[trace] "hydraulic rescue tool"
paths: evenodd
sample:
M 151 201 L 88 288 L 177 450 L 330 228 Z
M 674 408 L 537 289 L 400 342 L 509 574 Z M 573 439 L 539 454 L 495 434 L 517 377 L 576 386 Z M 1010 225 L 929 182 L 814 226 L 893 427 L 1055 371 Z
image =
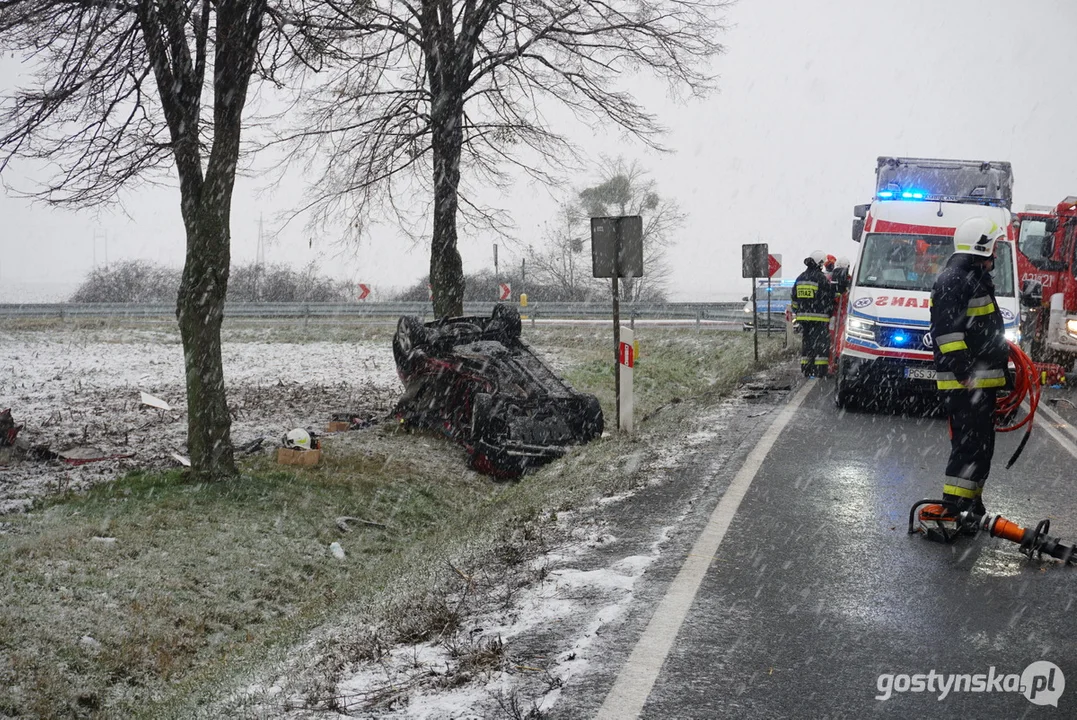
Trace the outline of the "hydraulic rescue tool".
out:
M 939 500 L 921 500 L 911 508 L 909 519 L 909 533 L 923 532 L 927 539 L 948 543 L 960 535 L 973 535 L 982 530 L 987 532 L 993 537 L 999 537 L 1019 544 L 1021 552 L 1029 557 L 1047 555 L 1068 564 L 1077 565 L 1077 545 L 1063 542 L 1049 535 L 1050 519 L 1041 520 L 1034 529 L 1025 528 L 999 515 L 979 515 L 966 511 L 959 513 L 955 518 Z M 920 510 L 918 528 L 916 522 L 918 509 Z
M 922 533 L 926 539 L 949 543 L 961 535 L 974 535 L 981 531 L 1019 544 L 1021 552 L 1031 557 L 1047 555 L 1068 564 L 1077 565 L 1077 545 L 1062 542 L 1048 535 L 1051 520 L 1045 519 L 1039 522 L 1034 529 L 1027 529 L 999 515 L 980 515 L 967 510 L 956 513 L 944 500 L 924 499 L 915 503 L 910 510 L 908 528 L 909 534 Z M 1006 467 L 1011 467 L 1020 455 L 1028 441 L 1040 397 L 1040 371 L 1027 355 L 1014 343 L 1010 342 L 1010 359 L 1015 369 L 1013 388 L 996 402 L 996 423 L 998 432 L 1010 432 L 1025 426 L 1025 434 Z M 1021 420 L 1014 422 L 1021 405 L 1027 398 L 1029 411 Z

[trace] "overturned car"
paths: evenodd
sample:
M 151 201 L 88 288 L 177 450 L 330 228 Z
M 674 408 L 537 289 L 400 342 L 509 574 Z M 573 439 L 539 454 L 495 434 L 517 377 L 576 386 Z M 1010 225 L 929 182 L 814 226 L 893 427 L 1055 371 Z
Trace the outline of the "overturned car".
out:
M 603 414 L 596 396 L 575 391 L 549 369 L 520 339 L 521 319 L 514 307 L 497 304 L 489 318 L 478 316 L 446 318 L 424 324 L 419 317 L 401 316 L 393 340 L 394 360 L 405 389 L 393 412 L 405 425 L 440 430 L 465 446 L 476 471 L 509 478 L 565 454 L 570 446 L 586 443 L 603 433 Z

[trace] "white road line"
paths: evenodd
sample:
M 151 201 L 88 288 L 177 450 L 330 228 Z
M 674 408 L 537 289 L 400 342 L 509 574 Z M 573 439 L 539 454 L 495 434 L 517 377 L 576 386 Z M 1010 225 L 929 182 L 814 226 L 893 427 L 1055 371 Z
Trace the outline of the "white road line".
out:
M 1073 457 L 1077 459 L 1077 446 L 1061 432 L 1057 426 L 1042 421 L 1034 423 L 1033 432 L 1040 427 L 1050 435 Z M 1077 430 L 1056 413 L 1042 404 L 1037 409 L 1037 413 L 1044 413 L 1059 426 L 1073 436 L 1077 436 Z
M 1046 405 L 1047 404 L 1042 402 L 1038 407 L 1037 412 L 1044 412 L 1055 424 L 1055 429 L 1060 428 L 1077 440 L 1077 428 L 1070 424 L 1062 417 Z
M 705 575 L 743 498 L 776 440 L 815 384 L 807 381 L 779 414 L 750 453 L 721 499 L 667 591 L 598 712 L 596 720 L 627 720 L 638 717 L 650 693 L 659 672 L 672 647 L 681 626 Z

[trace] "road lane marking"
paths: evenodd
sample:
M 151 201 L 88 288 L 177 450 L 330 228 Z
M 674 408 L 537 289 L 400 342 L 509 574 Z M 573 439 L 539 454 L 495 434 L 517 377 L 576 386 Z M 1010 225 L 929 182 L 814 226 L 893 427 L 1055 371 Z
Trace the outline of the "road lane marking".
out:
M 1056 427 L 1047 423 L 1034 424 L 1034 428 L 1042 428 L 1050 435 L 1072 456 L 1077 460 L 1077 446 L 1071 441 Z M 1073 435 L 1077 435 L 1077 431 L 1060 416 L 1045 406 L 1040 405 L 1036 411 L 1046 413 L 1048 417 L 1063 427 L 1069 433 Z
M 1036 411 L 1045 413 L 1056 425 L 1064 430 L 1072 437 L 1077 439 L 1077 430 L 1062 417 L 1044 404 L 1040 403 Z M 1073 455 L 1074 450 L 1072 445 L 1067 448 Z M 1058 430 L 1048 425 L 1045 425 L 1050 432 L 1053 429 Z
M 625 720 L 638 717 L 649 695 L 660 670 L 669 653 L 706 573 L 740 504 L 777 438 L 792 418 L 815 383 L 806 382 L 778 415 L 749 454 L 716 507 L 658 606 L 597 714 L 597 720 Z

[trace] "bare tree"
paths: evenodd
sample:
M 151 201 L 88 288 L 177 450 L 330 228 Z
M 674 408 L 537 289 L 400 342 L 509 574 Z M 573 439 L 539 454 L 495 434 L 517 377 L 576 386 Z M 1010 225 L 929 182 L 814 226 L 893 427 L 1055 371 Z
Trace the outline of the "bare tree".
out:
M 503 218 L 483 207 L 468 194 L 469 180 L 504 184 L 507 166 L 514 166 L 545 182 L 554 180 L 548 167 L 563 167 L 576 149 L 552 127 L 542 109 L 549 103 L 561 103 L 587 125 L 609 123 L 657 148 L 661 125 L 623 85 L 636 73 L 647 71 L 665 81 L 672 93 L 705 94 L 714 87 L 709 63 L 722 49 L 715 39 L 722 28 L 716 14 L 728 3 L 714 0 L 373 0 L 371 22 L 351 36 L 351 60 L 330 76 L 301 129 L 284 139 L 299 156 L 311 161 L 319 151 L 329 158 L 311 202 L 317 222 L 344 219 L 357 228 L 385 209 L 404 220 L 415 207 L 431 212 L 430 271 L 436 316 L 461 313 L 464 280 L 457 240 L 457 214 L 503 230 Z
M 0 0 L 0 49 L 19 58 L 36 75 L 31 86 L 4 97 L 0 106 L 0 174 L 16 160 L 58 169 L 41 188 L 26 194 L 56 205 L 89 206 L 113 201 L 121 187 L 138 178 L 161 181 L 172 168 L 179 183 L 180 206 L 187 239 L 186 259 L 177 300 L 177 314 L 184 351 L 189 416 L 188 445 L 193 471 L 201 478 L 216 478 L 236 475 L 221 357 L 220 330 L 229 273 L 231 200 L 240 152 L 242 119 L 252 74 L 268 73 L 304 39 L 281 8 L 269 8 L 265 0 Z
M 643 216 L 644 277 L 626 278 L 619 283 L 621 299 L 628 302 L 664 301 L 670 272 L 666 254 L 685 218 L 676 202 L 659 194 L 656 183 L 638 163 L 602 157 L 598 184 L 574 191 L 573 199 L 562 204 L 553 223 L 547 226 L 544 247 L 537 252 L 532 247 L 530 258 L 537 281 L 562 288 L 566 301 L 609 297 L 610 283 L 592 278 L 590 244 L 590 217 L 637 215 Z
M 658 195 L 656 183 L 636 161 L 627 162 L 622 158 L 613 159 L 602 158 L 601 183 L 581 190 L 578 195 L 581 213 L 585 218 L 608 216 L 641 215 L 643 219 L 643 250 L 644 276 L 639 278 L 626 278 L 619 284 L 622 300 L 630 302 L 645 300 L 664 300 L 670 271 L 665 254 L 674 242 L 674 233 L 683 225 L 685 217 L 675 201 Z
M 583 301 L 589 299 L 595 289 L 595 281 L 592 276 L 590 254 L 584 252 L 589 245 L 589 228 L 578 204 L 574 202 L 564 202 L 559 207 L 554 220 L 545 226 L 543 237 L 543 246 L 539 249 L 528 247 L 528 257 L 531 262 L 533 282 L 544 285 L 555 290 L 556 296 L 542 299 L 557 301 Z

